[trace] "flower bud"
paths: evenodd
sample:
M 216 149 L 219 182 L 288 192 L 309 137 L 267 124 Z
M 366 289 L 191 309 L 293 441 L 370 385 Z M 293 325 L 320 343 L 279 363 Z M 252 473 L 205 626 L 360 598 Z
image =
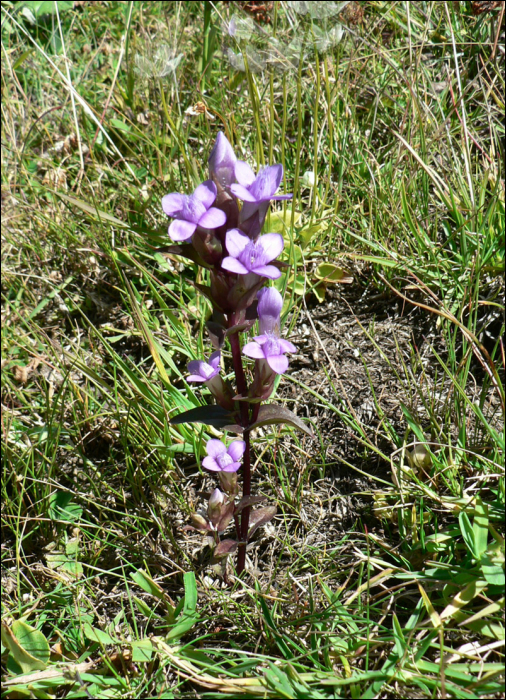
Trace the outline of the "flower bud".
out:
M 225 472 L 223 471 L 218 474 L 220 485 L 224 492 L 228 494 L 230 497 L 234 497 L 239 493 L 239 489 L 237 477 L 237 472 Z
M 209 169 L 210 177 L 214 182 L 222 187 L 227 187 L 236 182 L 235 169 L 237 158 L 230 143 L 223 132 L 220 131 L 217 136 L 216 141 L 209 157 Z
M 207 521 L 203 516 L 196 513 L 191 513 L 191 520 L 194 528 L 200 531 L 206 532 L 210 529 L 209 525 Z
M 223 505 L 226 499 L 225 494 L 221 492 L 217 487 L 211 495 L 208 504 L 208 515 L 209 519 L 213 525 L 217 524 L 221 516 L 222 505 Z

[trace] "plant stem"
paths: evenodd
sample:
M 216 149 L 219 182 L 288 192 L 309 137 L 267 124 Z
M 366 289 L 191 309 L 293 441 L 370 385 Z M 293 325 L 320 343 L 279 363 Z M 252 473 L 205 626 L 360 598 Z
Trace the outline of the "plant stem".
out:
M 260 406 L 260 403 L 255 404 L 253 408 L 250 422 L 250 414 L 248 402 L 240 401 L 241 421 L 244 432 L 243 438 L 245 443 L 245 451 L 243 457 L 242 475 L 243 477 L 243 498 L 251 495 L 251 467 L 250 444 L 250 435 L 249 428 L 257 419 Z M 239 337 L 239 333 L 234 333 L 229 338 L 231 346 L 233 363 L 236 378 L 238 393 L 245 395 L 247 392 L 247 386 L 241 356 L 241 351 Z M 237 565 L 237 573 L 241 574 L 245 567 L 246 551 L 249 525 L 250 507 L 246 507 L 241 511 L 240 528 L 240 537 L 241 541 L 238 548 Z M 235 323 L 232 317 L 229 322 L 231 326 Z

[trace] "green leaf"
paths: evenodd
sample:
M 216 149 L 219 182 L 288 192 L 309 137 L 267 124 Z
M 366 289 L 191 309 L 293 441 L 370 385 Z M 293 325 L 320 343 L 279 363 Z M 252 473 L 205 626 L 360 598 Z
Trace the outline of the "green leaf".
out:
M 198 596 L 195 574 L 191 571 L 184 574 L 185 601 L 183 611 L 186 614 L 195 614 Z
M 92 641 L 97 642 L 103 646 L 111 645 L 115 645 L 120 643 L 120 641 L 112 637 L 107 633 L 97 628 L 92 627 L 88 622 L 83 625 L 83 632 L 86 638 Z
M 343 269 L 332 263 L 321 263 L 317 268 L 315 272 L 315 276 L 326 283 L 351 283 L 353 279 L 346 270 Z
M 50 495 L 48 512 L 49 516 L 52 520 L 62 520 L 70 522 L 73 522 L 81 518 L 83 510 L 81 506 L 71 503 L 73 496 L 71 493 L 63 491 L 56 491 Z
M 292 212 L 290 208 L 286 208 L 285 212 L 279 211 L 270 212 L 270 216 L 269 231 L 277 233 L 284 234 L 291 228 L 291 222 Z M 297 224 L 301 217 L 301 213 L 296 211 L 294 215 L 294 225 Z
M 143 662 L 150 662 L 153 652 L 153 645 L 149 639 L 144 639 L 142 640 L 135 641 L 131 643 L 132 653 L 132 660 L 134 663 Z
M 476 554 L 474 536 L 474 530 L 467 514 L 464 510 L 459 515 L 459 523 L 463 539 L 466 545 L 473 556 L 473 557 L 478 558 Z
M 112 126 L 122 131 L 129 132 L 131 131 L 131 127 L 129 125 L 119 119 L 113 118 L 110 120 L 111 127 Z
M 198 622 L 199 618 L 198 614 L 192 615 L 188 615 L 182 614 L 178 619 L 176 623 L 173 628 L 169 631 L 165 638 L 167 642 L 172 642 L 177 640 L 191 629 Z
M 22 6 L 29 8 L 35 17 L 39 17 L 43 15 L 52 15 L 56 14 L 56 3 L 58 6 L 58 12 L 61 13 L 69 10 L 73 8 L 73 0 L 56 0 L 56 2 L 52 0 L 26 0 L 22 3 Z
M 400 405 L 403 413 L 409 426 L 417 438 L 420 442 L 425 443 L 426 439 L 420 427 L 411 414 L 408 408 L 401 401 Z
M 473 521 L 474 544 L 476 556 L 477 558 L 481 558 L 482 554 L 486 552 L 488 540 L 488 527 L 489 521 L 487 504 L 483 502 L 479 495 L 476 499 L 475 514 Z
M 394 651 L 396 655 L 402 658 L 406 648 L 406 643 L 402 629 L 402 628 L 397 617 L 394 612 L 392 622 L 392 628 L 395 642 L 394 647 Z
M 506 584 L 504 565 L 504 561 L 501 563 L 490 557 L 488 552 L 484 555 L 482 555 L 480 563 L 483 574 L 488 584 L 492 585 L 501 586 L 503 590 Z
M 314 434 L 310 427 L 308 426 L 290 410 L 282 406 L 275 404 L 268 404 L 260 407 L 257 420 L 249 429 L 252 430 L 267 425 L 282 424 L 286 424 L 299 429 L 308 435 L 309 437 L 314 438 Z
M 10 628 L 3 622 L 1 635 L 3 645 L 8 649 L 14 660 L 18 665 L 23 673 L 29 673 L 33 671 L 45 669 L 50 657 L 50 650 L 49 645 L 44 635 L 40 631 L 19 620 L 15 620 Z
M 166 595 L 162 588 L 146 573 L 141 570 L 131 573 L 131 577 L 136 584 L 140 587 L 146 592 L 151 595 L 165 601 L 166 599 Z
M 169 631 L 165 638 L 167 642 L 176 640 L 190 630 L 200 618 L 196 611 L 197 599 L 197 589 L 195 576 L 194 572 L 186 572 L 184 575 L 184 583 L 185 593 L 182 613 L 177 619 L 175 626 Z

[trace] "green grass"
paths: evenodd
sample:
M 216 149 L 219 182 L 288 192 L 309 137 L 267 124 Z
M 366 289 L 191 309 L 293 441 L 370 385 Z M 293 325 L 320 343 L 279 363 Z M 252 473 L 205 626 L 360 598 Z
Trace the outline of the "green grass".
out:
M 361 3 L 365 20 L 355 25 L 349 13 L 342 40 L 325 53 L 314 52 L 313 42 L 336 21 L 297 16 L 285 3 L 275 3 L 273 23 L 279 43 L 303 42 L 306 54 L 273 51 L 262 29 L 238 46 L 224 31 L 231 9 L 222 3 L 122 3 L 48 4 L 7 2 L 2 5 L 2 565 L 2 672 L 5 697 L 270 697 L 275 698 L 502 697 L 504 693 L 504 334 L 503 16 L 498 10 L 474 16 L 471 3 Z M 212 429 L 168 425 L 171 416 L 211 400 L 184 382 L 187 361 L 209 352 L 203 323 L 210 306 L 194 289 L 207 273 L 155 250 L 169 243 L 160 198 L 170 191 L 189 191 L 206 176 L 208 152 L 220 128 L 251 166 L 281 161 L 292 202 L 271 212 L 268 229 L 284 233 L 289 268 L 278 283 L 285 296 L 285 331 L 298 345 L 310 336 L 313 373 L 288 372 L 278 388 L 279 400 L 314 418 L 315 441 L 273 426 L 254 436 L 254 487 L 279 509 L 274 524 L 255 537 L 248 574 L 224 586 L 199 536 L 183 530 L 213 485 L 198 466 Z M 352 379 L 341 369 L 352 351 L 370 399 L 370 417 L 361 412 Z M 161 77 L 154 56 L 162 43 L 184 57 L 174 73 Z M 330 298 L 336 339 L 344 350 L 333 353 L 321 325 Z M 225 59 L 228 46 L 246 55 L 247 73 L 236 72 Z M 376 305 L 379 299 L 394 319 L 389 327 Z M 206 104 L 207 114 L 190 114 L 198 101 Z M 353 276 L 351 284 L 336 285 L 332 277 Z

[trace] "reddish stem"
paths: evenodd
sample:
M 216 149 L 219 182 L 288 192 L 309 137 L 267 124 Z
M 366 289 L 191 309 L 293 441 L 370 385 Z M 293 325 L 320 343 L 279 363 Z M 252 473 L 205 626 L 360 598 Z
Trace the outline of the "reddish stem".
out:
M 243 458 L 242 474 L 243 476 L 243 498 L 251 495 L 251 466 L 250 443 L 250 435 L 249 428 L 255 421 L 258 415 L 260 404 L 254 404 L 250 423 L 250 417 L 249 404 L 245 401 L 240 401 L 241 423 L 244 430 L 243 438 L 246 446 Z M 233 362 L 237 385 L 238 393 L 245 396 L 247 393 L 247 387 L 241 355 L 241 351 L 238 333 L 234 333 L 229 337 L 231 346 Z M 250 507 L 246 507 L 241 511 L 240 530 L 240 537 L 241 541 L 238 548 L 237 565 L 237 573 L 240 574 L 245 569 L 246 550 L 248 535 L 250 511 Z M 234 324 L 233 316 L 230 320 L 230 327 Z

